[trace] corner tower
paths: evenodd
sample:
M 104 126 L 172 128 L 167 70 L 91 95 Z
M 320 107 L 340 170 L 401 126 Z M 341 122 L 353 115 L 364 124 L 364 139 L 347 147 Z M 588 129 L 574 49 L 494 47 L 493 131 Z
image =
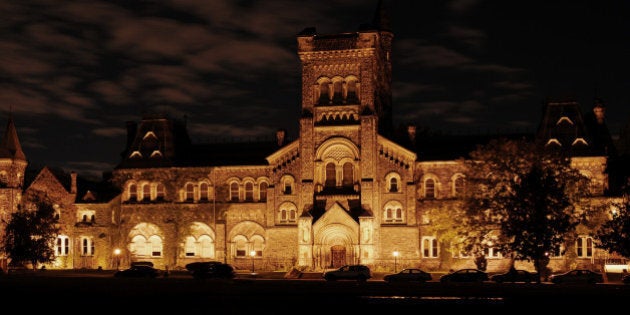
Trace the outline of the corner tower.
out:
M 10 221 L 11 214 L 18 210 L 18 206 L 21 202 L 22 190 L 24 183 L 24 175 L 28 163 L 21 146 L 13 120 L 12 116 L 9 116 L 8 122 L 4 134 L 0 143 L 0 240 L 4 240 L 4 232 L 6 227 L 6 223 Z M 7 259 L 4 253 L 0 253 L 0 268 L 7 271 Z

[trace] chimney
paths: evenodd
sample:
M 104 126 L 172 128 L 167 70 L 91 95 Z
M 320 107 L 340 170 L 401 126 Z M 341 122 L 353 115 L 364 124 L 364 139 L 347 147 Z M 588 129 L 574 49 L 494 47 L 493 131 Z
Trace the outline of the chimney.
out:
M 137 132 L 137 123 L 132 121 L 129 121 L 125 124 L 127 124 L 127 140 L 126 149 L 128 150 L 132 144 Z
M 276 133 L 276 138 L 278 146 L 281 147 L 284 143 L 285 139 L 286 131 L 282 129 L 279 129 Z
M 77 173 L 73 171 L 70 175 L 71 175 L 71 184 L 70 193 L 72 194 L 76 194 L 77 192 Z
M 407 130 L 409 138 L 412 143 L 415 142 L 416 136 L 416 126 L 414 125 L 408 125 Z
M 597 99 L 596 98 L 594 109 L 593 107 L 593 112 L 597 121 L 598 124 L 603 124 L 605 119 L 605 106 L 601 100 Z

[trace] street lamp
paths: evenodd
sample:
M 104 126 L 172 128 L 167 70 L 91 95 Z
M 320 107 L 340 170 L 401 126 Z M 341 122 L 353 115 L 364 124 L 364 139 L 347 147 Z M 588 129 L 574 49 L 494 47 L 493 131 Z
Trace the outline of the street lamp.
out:
M 255 250 L 251 250 L 250 253 L 251 258 L 252 262 L 252 274 L 254 274 L 255 273 L 254 258 L 256 254 L 256 251 Z
M 397 272 L 397 257 L 399 256 L 399 252 L 398 251 L 394 251 L 393 253 L 394 259 L 394 272 Z
M 119 265 L 120 261 L 119 260 L 119 256 L 121 252 L 121 251 L 119 248 L 115 248 L 113 253 L 114 253 L 116 269 L 119 270 Z

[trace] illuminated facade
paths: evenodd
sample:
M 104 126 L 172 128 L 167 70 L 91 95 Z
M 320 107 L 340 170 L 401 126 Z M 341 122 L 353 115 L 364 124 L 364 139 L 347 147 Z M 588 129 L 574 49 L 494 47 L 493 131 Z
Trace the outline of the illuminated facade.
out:
M 3 205 L 11 198 L 17 202 L 3 208 L 5 216 L 30 194 L 45 192 L 56 200 L 62 231 L 55 246 L 58 259 L 48 268 L 115 268 L 136 261 L 151 261 L 159 268 L 181 268 L 189 262 L 211 260 L 225 261 L 241 269 L 249 269 L 253 260 L 257 270 L 286 270 L 295 267 L 316 271 L 353 263 L 369 264 L 375 271 L 392 271 L 395 259 L 398 267 L 420 267 L 428 271 L 441 271 L 474 266 L 472 258 L 457 256 L 447 252 L 439 237 L 430 232 L 431 218 L 426 216 L 427 210 L 458 207 L 458 195 L 464 187 L 464 175 L 457 158 L 431 158 L 430 146 L 425 146 L 411 125 L 401 139 L 392 129 L 391 62 L 392 33 L 384 16 L 378 10 L 374 22 L 356 32 L 321 36 L 311 27 L 296 35 L 302 75 L 302 106 L 298 138 L 290 141 L 285 131 L 279 130 L 273 142 L 193 144 L 182 122 L 159 115 L 147 115 L 138 123 L 128 123 L 128 140 L 120 163 L 105 183 L 82 182 L 75 174 L 63 175 L 46 168 L 22 191 L 22 183 L 9 183 L 0 197 Z M 550 267 L 560 271 L 574 265 L 590 266 L 603 254 L 594 248 L 589 230 L 581 230 L 578 239 L 567 241 L 567 248 L 576 254 L 553 257 Z M 574 165 L 593 178 L 595 199 L 601 201 L 607 188 L 606 155 L 582 155 L 574 157 Z M 584 126 L 579 111 L 572 114 L 564 111 L 546 113 L 545 119 L 566 127 L 568 134 Z M 24 174 L 26 161 L 20 149 L 0 160 L 0 177 L 11 164 L 10 172 Z M 487 253 L 489 271 L 505 270 L 509 262 L 490 248 Z M 559 138 L 551 125 L 542 129 L 541 135 L 555 146 L 568 139 Z M 560 106 L 577 109 L 577 103 L 550 103 L 548 109 Z M 581 140 L 570 144 L 589 147 L 588 133 Z M 465 139 L 469 148 L 474 148 L 470 139 Z M 16 132 L 10 120 L 9 131 Z

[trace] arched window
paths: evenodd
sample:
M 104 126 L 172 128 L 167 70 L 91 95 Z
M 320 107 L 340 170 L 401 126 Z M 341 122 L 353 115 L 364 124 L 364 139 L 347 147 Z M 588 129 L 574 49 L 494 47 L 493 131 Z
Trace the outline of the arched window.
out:
M 320 94 L 319 101 L 318 100 L 319 105 L 328 105 L 330 102 L 330 96 L 329 85 L 328 81 L 320 82 L 319 89 Z
M 247 240 L 244 236 L 240 235 L 239 235 L 235 237 L 233 242 L 235 247 L 235 256 L 238 257 L 248 257 L 248 244 Z
M 188 202 L 192 202 L 194 199 L 195 201 L 195 185 L 194 185 L 191 183 L 187 183 L 186 186 L 186 201 Z
M 200 200 L 203 201 L 207 201 L 210 199 L 209 196 L 209 186 L 207 183 L 203 182 L 200 185 Z
M 331 163 L 326 164 L 325 173 L 325 187 L 336 187 L 336 173 L 335 164 L 331 162 Z
M 148 183 L 144 183 L 142 187 L 142 191 L 143 197 L 142 195 L 142 200 L 147 201 L 149 201 L 151 197 L 151 191 L 150 186 Z
M 253 201 L 254 187 L 253 183 L 251 182 L 246 182 L 245 185 L 245 201 L 251 202 Z
M 185 239 L 185 243 L 184 248 L 186 258 L 187 257 L 194 257 L 196 254 L 196 242 L 195 238 L 191 236 L 187 236 Z
M 285 202 L 280 205 L 277 215 L 277 219 L 279 222 L 284 224 L 289 223 L 295 223 L 297 219 L 297 208 L 294 203 L 289 202 Z
M 346 102 L 348 104 L 357 104 L 359 103 L 357 90 L 356 81 L 354 80 L 348 80 L 346 84 L 347 91 Z
M 234 182 L 230 184 L 230 200 L 234 202 L 240 201 L 239 200 L 239 187 L 238 183 Z
M 284 175 L 281 180 L 283 187 L 283 193 L 286 195 L 291 195 L 293 191 L 293 187 L 294 181 L 293 177 L 290 175 Z
M 159 236 L 155 235 L 154 235 L 149 238 L 149 241 L 151 249 L 151 256 L 154 257 L 161 257 L 162 255 L 162 249 L 163 247 L 162 240 Z
M 165 186 L 161 183 L 157 183 L 156 190 L 157 195 L 156 198 L 157 200 L 162 201 L 165 199 Z
M 187 183 L 185 187 L 186 196 L 185 199 L 187 202 L 191 202 L 194 201 L 194 185 L 191 183 Z
M 403 213 L 402 208 L 402 204 L 398 201 L 395 200 L 388 202 L 385 204 L 384 217 L 384 222 L 387 223 L 403 223 L 404 221 Z
M 138 199 L 137 192 L 137 188 L 136 184 L 130 184 L 129 187 L 129 200 L 132 201 L 137 201 Z
M 214 253 L 215 250 L 214 243 L 211 237 L 207 235 L 203 235 L 199 237 L 200 252 L 200 256 L 203 258 L 214 258 L 215 254 Z
M 262 201 L 266 201 L 267 199 L 267 195 L 268 183 L 266 182 L 261 182 L 259 186 L 259 196 L 260 196 L 259 200 Z
M 435 180 L 431 179 L 426 179 L 425 182 L 425 198 L 428 199 L 435 199 L 436 195 L 435 190 Z
M 353 185 L 353 167 L 352 163 L 348 162 L 346 162 L 343 166 L 343 176 L 342 185 L 345 187 L 352 187 Z
M 254 235 L 251 237 L 250 250 L 256 251 L 255 252 L 255 257 L 262 257 L 264 245 L 264 239 L 262 236 L 258 235 Z
M 390 187 L 389 191 L 392 192 L 398 192 L 398 181 L 396 177 L 392 177 L 390 180 Z
M 95 221 L 95 216 L 93 213 L 91 216 L 91 222 L 94 223 Z
M 145 257 L 149 256 L 149 249 L 147 246 L 147 241 L 145 237 L 141 235 L 137 235 L 135 236 L 134 236 L 131 242 L 130 247 L 131 254 L 135 257 Z
M 343 103 L 343 90 L 342 81 L 337 81 L 333 83 L 333 98 L 332 100 L 333 104 L 338 105 Z

